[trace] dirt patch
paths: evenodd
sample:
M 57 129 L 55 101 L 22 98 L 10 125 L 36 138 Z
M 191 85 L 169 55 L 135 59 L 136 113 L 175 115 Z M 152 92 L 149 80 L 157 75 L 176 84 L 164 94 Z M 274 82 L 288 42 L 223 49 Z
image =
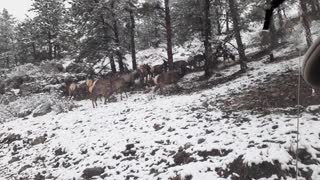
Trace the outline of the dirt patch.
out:
M 267 162 L 263 162 L 259 164 L 254 164 L 250 166 L 249 166 L 243 162 L 242 156 L 239 156 L 239 157 L 229 164 L 225 170 L 217 168 L 216 171 L 221 177 L 226 178 L 231 177 L 232 180 L 247 180 L 264 178 L 268 178 L 274 175 L 275 175 L 280 179 L 288 177 L 295 177 L 295 171 L 292 167 L 288 170 L 282 170 L 281 168 L 281 164 L 277 161 L 272 162 L 274 163 Z
M 231 97 L 224 102 L 222 108 L 226 110 L 250 110 L 265 111 L 271 108 L 281 108 L 296 107 L 298 98 L 298 72 L 293 71 L 289 71 L 285 73 L 277 76 L 271 75 L 267 76 L 266 81 L 257 80 L 256 86 L 249 88 L 241 94 L 236 94 Z M 316 89 L 314 95 L 312 95 L 312 88 L 301 78 L 300 99 L 300 104 L 304 107 L 320 104 L 320 89 Z

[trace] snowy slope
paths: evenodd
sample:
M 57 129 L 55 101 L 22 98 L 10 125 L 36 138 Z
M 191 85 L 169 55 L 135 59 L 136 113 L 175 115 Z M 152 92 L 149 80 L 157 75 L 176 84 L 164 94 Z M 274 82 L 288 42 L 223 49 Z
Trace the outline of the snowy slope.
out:
M 264 162 L 280 162 L 283 169 L 293 168 L 295 159 L 287 152 L 295 149 L 295 130 L 296 116 L 279 113 L 263 116 L 244 111 L 227 113 L 219 109 L 216 100 L 226 98 L 234 92 L 240 92 L 245 86 L 254 86 L 254 82 L 258 79 L 262 80 L 269 74 L 282 74 L 289 67 L 297 71 L 297 58 L 285 62 L 265 65 L 260 62 L 254 62 L 249 64 L 253 69 L 247 73 L 251 76 L 243 76 L 231 82 L 219 85 L 213 88 L 190 94 L 167 96 L 161 96 L 150 93 L 144 94 L 139 93 L 129 95 L 129 99 L 105 105 L 100 102 L 98 109 L 93 109 L 89 100 L 74 102 L 81 106 L 71 112 L 57 115 L 51 114 L 35 118 L 31 116 L 26 119 L 19 119 L 0 125 L 0 142 L 10 134 L 20 134 L 21 138 L 11 143 L 0 143 L 0 173 L 3 179 L 13 179 L 17 177 L 32 177 L 39 173 L 48 178 L 53 177 L 60 179 L 79 179 L 84 169 L 90 167 L 105 167 L 104 179 L 144 179 L 167 179 L 178 174 L 183 176 L 190 175 L 196 180 L 222 179 L 214 169 L 219 168 L 225 168 L 238 157 L 242 155 L 243 160 L 248 166 Z M 320 147 L 319 134 L 320 121 L 313 120 L 318 114 L 303 113 L 301 119 L 301 147 L 305 147 L 315 159 L 319 153 L 315 149 Z M 178 165 L 173 159 L 180 147 L 190 154 L 189 161 Z M 213 150 L 229 152 L 221 156 L 200 156 L 199 152 Z M 320 167 L 316 165 L 304 166 L 313 170 L 313 179 L 319 179 Z M 45 140 L 38 144 L 34 140 L 44 135 L 46 133 Z M 22 167 L 30 167 L 19 173 Z M 224 70 L 232 72 L 235 67 Z M 276 179 L 276 175 L 265 179 Z

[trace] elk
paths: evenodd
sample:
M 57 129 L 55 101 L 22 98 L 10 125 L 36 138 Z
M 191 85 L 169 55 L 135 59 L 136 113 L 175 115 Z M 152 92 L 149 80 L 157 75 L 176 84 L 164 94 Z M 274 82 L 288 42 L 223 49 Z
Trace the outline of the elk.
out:
M 181 74 L 185 74 L 188 68 L 187 69 L 188 64 L 187 62 L 183 60 L 181 60 L 173 62 L 173 66 L 175 70 L 179 71 Z
M 78 85 L 74 82 L 73 82 L 69 85 L 68 90 L 69 100 L 70 100 L 75 97 L 76 91 L 78 89 Z
M 113 77 L 111 80 L 112 90 L 113 92 L 117 92 L 120 93 L 120 97 L 122 101 L 122 93 L 124 92 L 127 98 L 128 98 L 126 91 L 127 85 L 127 83 L 124 78 L 120 77 Z
M 166 72 L 167 70 L 168 65 L 166 61 L 164 60 L 163 59 L 163 64 L 155 65 L 151 67 L 151 73 L 152 77 L 154 77 L 162 73 L 162 72 Z
M 154 81 L 155 86 L 154 91 L 155 93 L 159 88 L 160 90 L 160 94 L 164 93 L 163 92 L 163 87 L 166 86 L 164 85 L 175 84 L 182 78 L 184 74 L 182 74 L 176 71 L 167 71 L 169 72 L 164 72 L 160 74 L 153 79 Z
M 101 79 L 97 80 L 94 81 L 92 80 L 87 80 L 87 84 L 89 88 L 89 92 L 91 93 L 91 98 L 93 106 L 93 108 L 97 107 L 97 97 L 99 96 L 103 96 L 105 99 L 104 104 L 106 104 L 107 100 L 112 95 L 113 91 L 112 83 L 110 79 Z
M 147 83 L 148 81 L 148 76 L 151 75 L 151 69 L 149 65 L 147 64 L 143 64 L 139 66 L 139 73 L 140 71 L 141 79 L 142 83 Z
M 202 54 L 198 54 L 194 56 L 190 56 L 187 60 L 187 64 L 189 65 L 190 69 L 191 69 L 195 70 L 200 68 L 201 67 L 201 63 L 203 63 L 205 59 L 205 56 Z
M 131 71 L 133 72 L 128 72 L 120 74 L 119 73 L 119 77 L 123 78 L 127 85 L 129 85 L 129 86 L 134 84 L 135 79 L 138 79 L 139 75 L 139 72 L 137 71 Z
M 152 77 L 154 77 L 162 73 L 163 71 L 164 73 L 163 66 L 164 65 L 155 65 L 151 67 L 151 71 Z

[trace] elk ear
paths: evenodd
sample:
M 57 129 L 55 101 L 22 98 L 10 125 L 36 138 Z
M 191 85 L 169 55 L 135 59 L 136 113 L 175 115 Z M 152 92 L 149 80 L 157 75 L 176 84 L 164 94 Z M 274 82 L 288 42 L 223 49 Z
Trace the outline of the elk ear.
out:
M 304 58 L 303 65 L 303 69 L 302 73 L 303 77 L 307 83 L 314 87 L 320 87 L 320 38 L 318 38 L 307 51 Z

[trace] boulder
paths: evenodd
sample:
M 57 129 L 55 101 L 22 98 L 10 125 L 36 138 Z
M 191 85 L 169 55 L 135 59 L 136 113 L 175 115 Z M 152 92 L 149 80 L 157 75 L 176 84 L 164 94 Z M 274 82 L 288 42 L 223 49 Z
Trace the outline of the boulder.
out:
M 96 167 L 92 168 L 86 168 L 83 172 L 82 177 L 86 179 L 89 179 L 93 177 L 94 176 L 99 176 L 103 173 L 105 172 L 105 167 Z
M 46 103 L 39 105 L 33 112 L 33 117 L 43 116 L 44 115 L 50 112 L 51 112 L 52 108 L 50 107 L 52 106 L 51 103 L 47 102 Z
M 34 82 L 35 83 L 25 83 L 20 86 L 20 90 L 19 94 L 23 96 L 26 96 L 31 94 L 38 93 L 40 92 L 41 88 L 39 84 Z

